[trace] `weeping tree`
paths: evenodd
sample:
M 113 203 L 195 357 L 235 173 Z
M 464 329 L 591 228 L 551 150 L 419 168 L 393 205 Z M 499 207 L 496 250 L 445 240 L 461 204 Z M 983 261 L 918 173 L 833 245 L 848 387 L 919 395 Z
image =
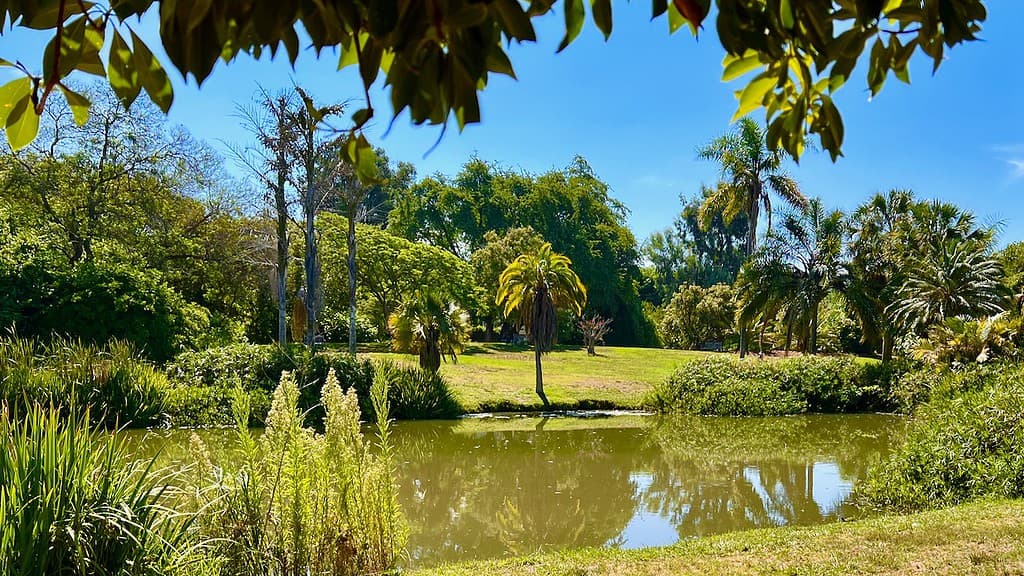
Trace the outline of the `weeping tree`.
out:
M 468 314 L 453 303 L 444 301 L 437 295 L 418 292 L 402 304 L 389 320 L 389 326 L 393 341 L 393 347 L 397 352 L 418 354 L 420 368 L 437 373 L 444 358 L 449 357 L 454 364 L 457 360 L 457 353 L 461 352 L 469 336 L 470 328 Z
M 495 302 L 504 308 L 505 318 L 517 318 L 517 325 L 525 330 L 534 345 L 536 374 L 536 392 L 546 408 L 549 402 L 544 392 L 541 356 L 550 351 L 557 338 L 558 328 L 557 311 L 568 309 L 580 315 L 587 300 L 587 290 L 571 267 L 572 263 L 568 257 L 554 252 L 550 243 L 544 243 L 535 253 L 519 255 L 501 274 Z

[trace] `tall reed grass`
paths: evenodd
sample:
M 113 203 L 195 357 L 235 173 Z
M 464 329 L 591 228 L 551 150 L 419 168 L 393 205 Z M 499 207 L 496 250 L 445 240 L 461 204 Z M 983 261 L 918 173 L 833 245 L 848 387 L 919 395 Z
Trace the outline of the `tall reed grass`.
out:
M 0 339 L 0 400 L 18 414 L 31 412 L 33 405 L 51 406 L 60 409 L 65 415 L 91 413 L 92 422 L 110 427 L 125 426 L 146 427 L 158 423 L 162 415 L 169 386 L 166 376 L 148 362 L 128 343 L 115 340 L 104 346 L 98 346 L 71 339 L 55 338 L 47 346 L 28 339 L 14 337 Z
M 170 497 L 168 477 L 153 468 L 153 461 L 141 462 L 132 460 L 122 439 L 90 424 L 88 415 L 69 418 L 58 410 L 35 405 L 16 418 L 4 408 L 0 416 L 0 574 L 24 576 L 62 575 L 75 576 L 144 574 L 153 576 L 174 575 L 186 559 L 190 516 L 178 514 L 166 507 Z
M 325 416 L 322 434 L 304 426 L 304 415 L 300 408 L 300 389 L 291 373 L 284 373 L 273 397 L 264 434 L 257 439 L 248 430 L 249 396 L 240 390 L 235 396 L 234 407 L 238 439 L 243 455 L 241 466 L 231 473 L 215 466 L 198 436 L 192 438 L 198 466 L 199 486 L 213 484 L 212 490 L 198 491 L 202 531 L 210 537 L 211 557 L 218 559 L 221 574 L 235 576 L 256 574 L 274 576 L 344 575 L 386 572 L 396 567 L 408 536 L 405 521 L 399 508 L 391 448 L 387 377 L 377 375 L 371 388 L 371 398 L 376 415 L 376 450 L 361 434 L 359 401 L 354 389 L 343 392 L 332 369 L 320 394 Z

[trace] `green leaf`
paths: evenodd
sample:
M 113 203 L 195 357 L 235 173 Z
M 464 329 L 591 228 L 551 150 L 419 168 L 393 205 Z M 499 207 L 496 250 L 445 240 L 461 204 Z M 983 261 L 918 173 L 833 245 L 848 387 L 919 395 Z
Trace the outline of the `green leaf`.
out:
M 762 73 L 748 84 L 743 90 L 737 93 L 739 101 L 739 107 L 732 120 L 732 122 L 746 115 L 752 111 L 762 106 L 766 95 L 770 91 L 776 86 L 778 81 L 776 77 Z
M 794 25 L 794 15 L 791 3 L 791 0 L 780 0 L 779 11 L 780 19 L 783 27 L 788 30 L 792 29 Z
M 674 3 L 669 3 L 668 10 L 668 15 L 669 30 L 670 34 L 674 33 L 681 27 L 688 22 L 678 10 Z
M 723 61 L 723 65 L 724 69 L 722 77 L 723 81 L 728 82 L 746 74 L 762 66 L 759 56 L 759 53 L 753 50 L 747 50 L 743 56 L 738 56 L 727 54 Z
M 137 71 L 139 82 L 146 91 L 152 101 L 165 113 L 170 109 L 174 98 L 173 88 L 166 72 L 163 67 L 144 42 L 133 30 L 131 34 L 134 48 L 133 60 L 134 66 Z
M 61 16 L 61 0 L 33 0 L 23 3 L 24 17 L 19 25 L 38 30 L 47 30 L 55 28 Z M 91 2 L 80 2 L 67 0 L 63 4 L 63 19 L 67 20 L 70 16 L 81 13 L 83 7 L 87 10 L 95 5 Z
M 564 0 L 563 5 L 566 27 L 566 32 L 565 36 L 559 45 L 557 52 L 561 52 L 578 36 L 582 29 L 585 15 L 583 0 Z
M 31 78 L 26 77 L 22 77 L 0 86 L 0 125 L 6 125 L 7 119 L 16 104 L 26 97 L 31 95 L 33 86 Z
M 74 119 L 77 125 L 82 126 L 87 122 L 89 117 L 90 101 L 82 95 L 72 90 L 63 84 L 58 85 L 65 98 L 73 114 Z
M 606 40 L 610 37 L 613 25 L 611 0 L 591 0 L 591 5 L 592 15 L 595 23 L 604 36 Z
M 110 85 L 125 107 L 130 107 L 137 97 L 141 89 L 139 74 L 135 64 L 131 50 L 115 28 L 108 60 L 108 76 Z
M 32 142 L 38 133 L 40 118 L 36 111 L 30 94 L 26 94 L 21 99 L 14 103 L 6 120 L 5 129 L 8 142 L 13 151 L 18 151 Z

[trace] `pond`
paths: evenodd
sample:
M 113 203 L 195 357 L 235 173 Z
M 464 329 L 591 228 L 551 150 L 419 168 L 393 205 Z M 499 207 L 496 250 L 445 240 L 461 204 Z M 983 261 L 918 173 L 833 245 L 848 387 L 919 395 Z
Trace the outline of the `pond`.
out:
M 864 476 L 868 465 L 887 451 L 891 440 L 904 426 L 900 418 L 882 415 L 820 415 L 773 418 L 660 417 L 637 415 L 594 415 L 584 418 L 503 417 L 469 418 L 453 421 L 414 421 L 397 423 L 394 435 L 402 505 L 410 523 L 409 564 L 426 567 L 448 561 L 516 555 L 538 551 L 589 546 L 633 548 L 666 545 L 687 538 L 767 526 L 818 524 L 857 514 L 847 502 L 855 482 Z M 183 457 L 191 430 L 140 433 L 143 454 L 162 446 L 165 458 Z M 213 450 L 228 451 L 234 437 L 227 430 L 198 431 Z

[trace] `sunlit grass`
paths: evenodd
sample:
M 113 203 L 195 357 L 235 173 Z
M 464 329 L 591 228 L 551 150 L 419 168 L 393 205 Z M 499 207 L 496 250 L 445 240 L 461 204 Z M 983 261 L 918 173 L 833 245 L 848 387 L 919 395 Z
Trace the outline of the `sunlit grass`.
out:
M 616 347 L 598 347 L 598 356 L 589 357 L 583 347 L 559 347 L 543 359 L 545 390 L 552 403 L 559 406 L 638 408 L 647 392 L 657 383 L 667 378 L 678 365 L 686 360 L 715 353 L 659 349 Z M 473 344 L 458 359 L 458 364 L 447 363 L 441 366 L 441 373 L 447 377 L 463 406 L 469 411 L 505 409 L 541 408 L 541 402 L 534 392 L 534 359 L 532 349 L 498 344 Z M 416 362 L 413 356 L 381 352 L 367 354 L 375 358 L 387 357 L 400 362 Z

